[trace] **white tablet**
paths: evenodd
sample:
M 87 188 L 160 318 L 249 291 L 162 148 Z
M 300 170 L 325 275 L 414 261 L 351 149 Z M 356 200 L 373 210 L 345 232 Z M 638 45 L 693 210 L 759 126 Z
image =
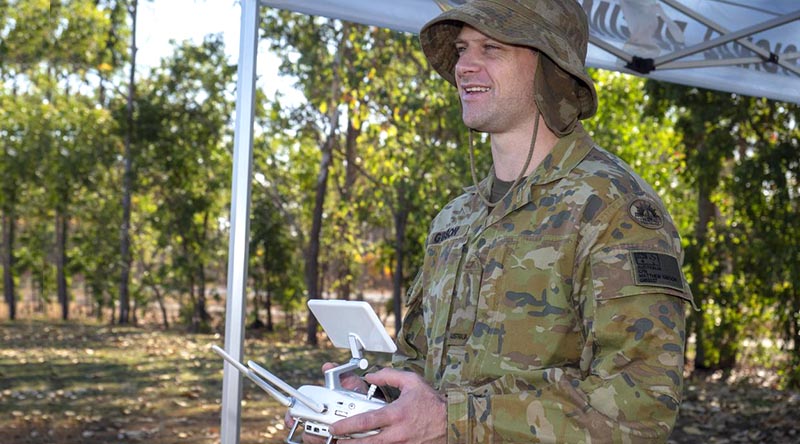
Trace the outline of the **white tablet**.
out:
M 349 348 L 349 333 L 357 334 L 367 351 L 391 353 L 396 352 L 396 346 L 375 312 L 367 302 L 363 301 L 329 300 L 313 299 L 308 301 L 308 306 L 333 343 L 338 348 Z

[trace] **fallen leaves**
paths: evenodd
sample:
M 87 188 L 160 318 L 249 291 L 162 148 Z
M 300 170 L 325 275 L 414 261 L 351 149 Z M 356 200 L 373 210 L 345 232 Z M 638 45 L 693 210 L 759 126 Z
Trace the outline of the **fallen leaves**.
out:
M 43 321 L 23 321 L 18 323 L 0 322 L 0 337 L 3 341 L 0 361 L 0 441 L 18 444 L 67 443 L 145 442 L 155 444 L 175 444 L 190 441 L 194 444 L 217 443 L 219 439 L 222 362 L 209 348 L 211 343 L 222 344 L 220 335 L 189 335 L 184 333 L 74 322 L 48 324 Z M 245 344 L 245 355 L 263 364 L 294 385 L 322 383 L 321 362 L 343 360 L 344 353 L 326 347 L 319 350 L 282 342 L 250 339 Z M 283 418 L 285 409 L 248 381 L 243 387 L 241 443 L 284 442 Z
M 194 335 L 126 327 L 114 327 L 75 323 L 47 324 L 43 322 L 0 323 L 0 339 L 4 340 L 0 355 L 0 433 L 3 443 L 27 444 L 52 443 L 95 443 L 210 444 L 219 442 L 222 361 L 208 349 L 211 343 L 222 344 L 222 338 L 217 335 Z M 669 442 L 673 444 L 695 443 L 724 444 L 767 442 L 777 444 L 800 443 L 800 423 L 796 419 L 800 404 L 800 393 L 776 390 L 772 384 L 756 384 L 751 381 L 724 381 L 716 378 L 688 381 L 678 420 Z M 328 361 L 344 361 L 350 356 L 348 352 L 329 348 L 314 349 L 275 338 L 286 333 L 263 339 L 248 339 L 245 344 L 245 358 L 257 361 L 293 385 L 322 384 L 321 363 Z M 283 443 L 287 432 L 283 424 L 284 408 L 246 380 L 242 390 L 241 443 Z
M 800 408 L 800 394 L 794 392 L 778 390 L 767 386 L 733 380 L 723 381 L 713 377 L 694 381 L 686 387 L 677 423 L 669 443 L 689 443 L 702 442 L 718 444 L 753 443 L 793 444 L 800 441 L 800 423 L 796 420 L 798 408 Z
M 698 428 L 694 426 L 686 426 L 681 428 L 683 431 L 690 435 L 703 435 L 704 433 L 703 431 Z

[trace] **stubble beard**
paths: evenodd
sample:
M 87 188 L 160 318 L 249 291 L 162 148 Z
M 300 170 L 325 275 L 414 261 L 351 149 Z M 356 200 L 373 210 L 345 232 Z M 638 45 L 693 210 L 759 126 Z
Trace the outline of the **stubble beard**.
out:
M 473 104 L 465 107 L 462 103 L 462 120 L 467 127 L 474 130 L 482 132 L 492 132 L 492 120 L 497 116 L 493 109 L 486 107 L 479 107 Z
M 480 105 L 472 104 L 465 106 L 462 103 L 462 120 L 467 127 L 477 131 L 488 133 L 501 132 L 507 130 L 509 125 L 514 125 L 513 121 L 520 118 L 524 119 L 535 114 L 535 103 L 532 92 L 525 92 L 522 96 L 501 101 L 502 103 L 493 102 L 487 105 Z

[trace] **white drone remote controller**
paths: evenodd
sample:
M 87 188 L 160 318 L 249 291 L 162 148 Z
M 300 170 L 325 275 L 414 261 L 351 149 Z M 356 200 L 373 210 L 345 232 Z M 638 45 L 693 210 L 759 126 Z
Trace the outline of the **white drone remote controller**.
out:
M 370 305 L 364 301 L 311 300 L 307 304 L 335 346 L 341 348 L 350 348 L 352 357 L 348 363 L 325 371 L 325 387 L 305 385 L 297 390 L 253 361 L 248 361 L 247 368 L 214 344 L 211 348 L 244 375 L 282 404 L 289 407 L 289 415 L 294 419 L 294 424 L 286 440 L 287 444 L 300 444 L 293 440 L 298 428 L 303 425 L 303 432 L 327 438 L 327 444 L 331 443 L 333 439 L 359 438 L 376 434 L 377 430 L 346 436 L 332 436 L 329 431 L 330 425 L 344 418 L 380 408 L 386 405 L 384 401 L 373 397 L 376 387 L 372 385 L 366 395 L 342 388 L 340 384 L 340 377 L 343 373 L 358 369 L 366 370 L 368 362 L 362 355 L 363 350 L 392 353 L 397 349 Z M 289 395 L 279 392 L 275 387 Z M 264 380 L 273 383 L 274 387 Z

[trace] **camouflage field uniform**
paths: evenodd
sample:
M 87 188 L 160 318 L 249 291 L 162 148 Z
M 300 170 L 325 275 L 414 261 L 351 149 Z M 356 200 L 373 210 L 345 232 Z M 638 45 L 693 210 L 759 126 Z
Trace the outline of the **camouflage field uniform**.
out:
M 681 396 L 685 330 L 683 309 L 692 296 L 680 269 L 682 257 L 679 235 L 656 193 L 623 162 L 594 144 L 580 127 L 561 140 L 536 171 L 490 213 L 476 195 L 474 187 L 447 205 L 434 220 L 426 244 L 425 262 L 409 293 L 408 309 L 393 366 L 417 372 L 447 397 L 449 443 L 499 443 L 544 442 L 587 443 L 664 442 L 673 426 Z M 478 184 L 488 196 L 491 177 Z

